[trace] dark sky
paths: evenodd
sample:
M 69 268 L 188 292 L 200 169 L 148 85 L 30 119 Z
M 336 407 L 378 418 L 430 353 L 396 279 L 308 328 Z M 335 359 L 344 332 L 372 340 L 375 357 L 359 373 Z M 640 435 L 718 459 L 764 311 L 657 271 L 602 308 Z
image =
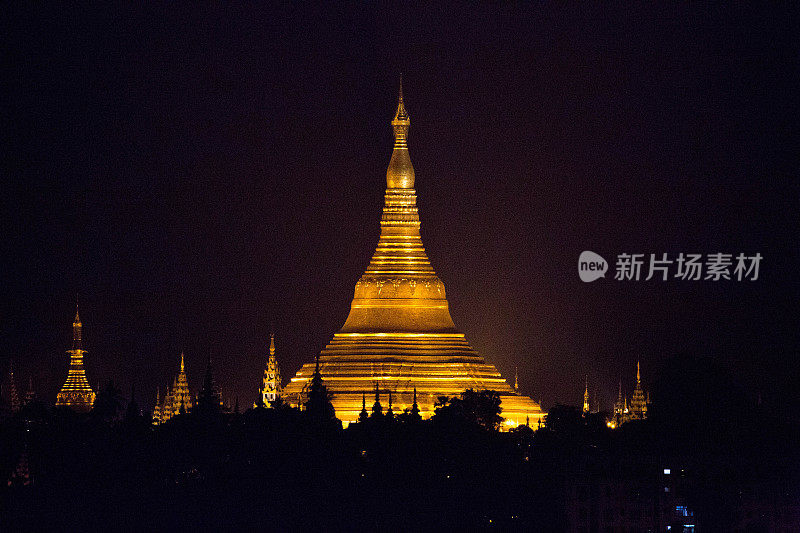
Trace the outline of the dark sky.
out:
M 2 9 L 2 196 L 0 368 L 14 358 L 20 388 L 32 374 L 40 395 L 50 403 L 66 376 L 75 294 L 80 294 L 89 381 L 115 380 L 126 393 L 133 382 L 150 407 L 157 387 L 170 383 L 184 349 L 191 387 L 198 388 L 209 353 L 225 396 L 254 401 L 265 363 L 270 323 L 274 323 L 280 362 L 286 379 L 323 347 L 346 318 L 353 290 L 377 242 L 398 77 L 403 72 L 423 236 L 430 259 L 447 288 L 453 319 L 477 350 L 511 379 L 518 365 L 521 389 L 546 405 L 581 402 L 585 374 L 607 409 L 620 380 L 631 390 L 639 357 L 646 387 L 670 356 L 685 350 L 719 359 L 754 395 L 779 390 L 800 352 L 798 129 L 799 17 L 790 7 L 602 6 L 470 8 L 460 4 L 386 9 L 178 5 L 101 11 L 25 3 Z M 760 279 L 754 282 L 614 281 L 612 276 L 586 285 L 577 278 L 577 257 L 590 249 L 614 263 L 617 253 L 762 253 Z

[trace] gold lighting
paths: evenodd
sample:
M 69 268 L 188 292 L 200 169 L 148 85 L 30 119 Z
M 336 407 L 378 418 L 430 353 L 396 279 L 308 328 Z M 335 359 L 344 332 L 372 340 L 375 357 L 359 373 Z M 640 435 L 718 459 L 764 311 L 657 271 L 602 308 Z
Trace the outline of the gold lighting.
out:
M 404 105 L 401 82 L 398 107 L 391 123 L 394 131 L 394 147 L 386 175 L 385 203 L 380 223 L 381 231 L 376 250 L 365 272 L 356 284 L 350 312 L 342 328 L 322 351 L 319 360 L 321 373 L 330 392 L 337 417 L 346 423 L 356 421 L 362 408 L 363 395 L 375 388 L 385 393 L 391 392 L 397 404 L 412 405 L 415 387 L 421 417 L 426 418 L 433 414 L 434 403 L 439 396 L 457 396 L 467 389 L 490 389 L 500 393 L 506 428 L 543 417 L 541 409 L 533 400 L 520 394 L 503 379 L 495 367 L 484 360 L 469 344 L 462 333 L 457 330 L 450 315 L 444 286 L 431 266 L 420 236 L 420 221 L 416 204 L 415 175 L 407 144 L 410 119 Z M 315 364 L 305 364 L 283 391 L 286 401 L 294 406 L 302 404 Z
M 83 362 L 83 356 L 86 352 L 82 347 L 82 326 L 76 304 L 76 313 L 73 325 L 73 348 L 67 351 L 70 356 L 70 365 L 67 380 L 57 395 L 56 406 L 64 406 L 69 407 L 76 411 L 85 412 L 91 410 L 95 400 L 96 394 L 91 388 L 86 377 Z

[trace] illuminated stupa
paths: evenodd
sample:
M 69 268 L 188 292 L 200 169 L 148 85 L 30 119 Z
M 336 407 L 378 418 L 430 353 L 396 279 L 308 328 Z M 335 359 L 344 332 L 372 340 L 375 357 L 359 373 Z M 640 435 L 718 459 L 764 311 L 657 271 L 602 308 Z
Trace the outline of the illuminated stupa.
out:
M 269 406 L 273 402 L 281 395 L 282 391 L 280 371 L 275 353 L 275 348 L 274 333 L 270 333 L 270 340 L 269 353 L 262 383 L 262 387 L 260 391 L 260 400 L 265 406 Z
M 319 360 L 321 374 L 330 392 L 337 417 L 345 423 L 356 421 L 362 408 L 364 394 L 376 388 L 385 393 L 391 392 L 395 409 L 400 411 L 413 406 L 415 388 L 417 402 L 421 416 L 428 419 L 433 413 L 434 403 L 439 396 L 458 396 L 466 389 L 493 390 L 501 394 L 503 416 L 508 427 L 524 424 L 527 419 L 535 422 L 545 414 L 534 401 L 517 393 L 501 376 L 497 369 L 476 353 L 452 321 L 443 285 L 430 264 L 420 237 L 420 221 L 416 205 L 415 174 L 410 158 L 407 142 L 410 120 L 404 106 L 401 83 L 397 112 L 391 123 L 394 131 L 394 148 L 386 174 L 385 204 L 380 224 L 381 232 L 377 248 L 366 271 L 357 282 L 349 316 L 341 329 L 321 352 Z M 314 364 L 305 364 L 283 391 L 286 401 L 292 405 L 302 404 L 315 368 Z
M 185 369 L 183 352 L 181 352 L 180 371 L 175 377 L 171 388 L 168 388 L 167 393 L 164 398 L 164 402 L 157 411 L 159 415 L 157 419 L 154 417 L 155 423 L 164 423 L 176 415 L 191 412 L 193 405 L 192 397 L 190 393 L 187 375 Z
M 89 385 L 83 364 L 83 355 L 87 352 L 82 347 L 82 326 L 76 306 L 76 313 L 73 325 L 73 348 L 67 352 L 71 357 L 67 380 L 57 395 L 56 406 L 65 406 L 77 411 L 85 412 L 91 410 L 96 395 Z

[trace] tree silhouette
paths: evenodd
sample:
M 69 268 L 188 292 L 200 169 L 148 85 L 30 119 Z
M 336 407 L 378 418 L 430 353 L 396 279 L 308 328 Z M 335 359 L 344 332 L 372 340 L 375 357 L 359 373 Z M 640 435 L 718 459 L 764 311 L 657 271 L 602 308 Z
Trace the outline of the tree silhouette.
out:
M 487 430 L 496 431 L 503 421 L 501 414 L 501 399 L 498 392 L 489 390 L 476 391 L 472 389 L 467 389 L 458 398 L 438 397 L 434 417 L 434 422 L 441 423 L 461 423 L 466 422 L 474 424 Z

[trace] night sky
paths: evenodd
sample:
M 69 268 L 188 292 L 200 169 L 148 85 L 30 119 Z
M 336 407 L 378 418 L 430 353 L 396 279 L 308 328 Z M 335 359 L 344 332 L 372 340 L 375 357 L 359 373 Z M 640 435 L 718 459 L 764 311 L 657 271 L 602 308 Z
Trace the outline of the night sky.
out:
M 630 395 L 639 358 L 646 390 L 668 359 L 683 350 L 717 359 L 755 396 L 776 402 L 800 353 L 798 118 L 800 26 L 793 8 L 636 6 L 502 7 L 422 6 L 369 10 L 352 5 L 336 7 L 185 5 L 102 10 L 25 3 L 2 8 L 2 193 L 0 372 L 14 358 L 18 389 L 32 376 L 40 397 L 51 404 L 66 376 L 76 293 L 83 322 L 87 375 L 92 385 L 111 379 L 127 394 L 132 383 L 149 410 L 157 387 L 171 383 L 183 349 L 192 390 L 200 388 L 206 358 L 211 357 L 224 395 L 247 405 L 255 400 L 264 368 L 271 322 L 285 380 L 323 348 L 347 317 L 353 290 L 377 243 L 399 75 L 403 75 L 423 239 L 432 263 L 447 289 L 453 320 L 475 348 L 511 380 L 518 365 L 521 390 L 548 407 L 557 402 L 580 404 L 585 374 L 604 408 L 609 409 L 621 377 Z M 764 257 L 758 281 L 652 281 L 578 280 L 577 259 L 582 250 L 593 250 L 614 264 L 617 253 L 760 253 Z

